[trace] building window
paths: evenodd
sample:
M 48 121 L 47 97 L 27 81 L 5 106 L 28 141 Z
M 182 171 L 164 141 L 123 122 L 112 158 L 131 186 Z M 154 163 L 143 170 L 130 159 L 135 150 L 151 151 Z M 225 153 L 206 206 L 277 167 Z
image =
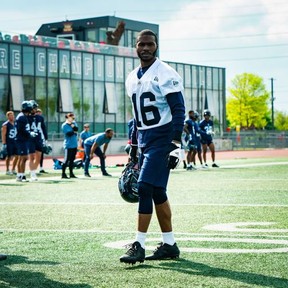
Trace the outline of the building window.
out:
M 96 37 L 96 30 L 94 29 L 87 29 L 86 32 L 86 37 L 85 41 L 92 42 L 97 42 Z
M 101 44 L 105 44 L 107 41 L 107 37 L 106 33 L 107 29 L 105 28 L 99 28 L 99 43 Z
M 22 103 L 24 100 L 24 91 L 23 80 L 22 76 L 18 76 L 10 75 L 10 79 L 12 98 L 12 106 L 14 111 L 21 111 Z
M 60 87 L 60 111 L 63 112 L 69 112 L 73 111 L 72 92 L 71 87 L 71 83 L 70 79 L 59 79 Z
M 116 89 L 115 83 L 105 83 L 104 99 L 103 112 L 105 114 L 112 114 L 117 113 L 117 103 L 116 94 L 115 87 Z

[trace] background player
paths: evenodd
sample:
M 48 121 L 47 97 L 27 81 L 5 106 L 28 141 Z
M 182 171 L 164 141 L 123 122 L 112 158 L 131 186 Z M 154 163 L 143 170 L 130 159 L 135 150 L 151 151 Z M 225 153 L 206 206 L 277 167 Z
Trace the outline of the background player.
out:
M 203 150 L 203 156 L 204 164 L 207 168 L 208 167 L 207 160 L 207 149 L 209 146 L 210 153 L 211 151 L 211 156 L 213 163 L 212 162 L 212 167 L 216 168 L 220 167 L 215 163 L 215 147 L 213 141 L 212 135 L 214 135 L 213 128 L 213 122 L 210 118 L 212 113 L 208 110 L 204 110 L 203 114 L 204 118 L 199 123 L 199 128 L 201 132 L 202 130 L 201 137 L 201 142 Z
M 6 175 L 16 175 L 16 170 L 15 170 L 17 163 L 18 159 L 16 143 L 15 139 L 16 137 L 16 129 L 14 125 L 14 112 L 9 110 L 6 114 L 7 120 L 2 125 L 1 131 L 3 148 L 7 150 L 7 156 L 5 161 L 6 167 Z M 11 172 L 9 168 L 11 159 L 13 161 L 12 163 L 12 167 Z

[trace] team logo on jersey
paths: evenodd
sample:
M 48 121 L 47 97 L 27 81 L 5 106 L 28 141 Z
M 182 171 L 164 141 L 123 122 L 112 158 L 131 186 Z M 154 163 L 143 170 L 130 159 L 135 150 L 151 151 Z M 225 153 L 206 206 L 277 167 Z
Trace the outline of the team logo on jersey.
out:
M 174 86 L 178 86 L 179 84 L 179 82 L 174 80 L 173 82 L 172 80 L 172 82 Z
M 159 79 L 156 75 L 155 78 L 152 80 L 158 82 L 159 80 Z

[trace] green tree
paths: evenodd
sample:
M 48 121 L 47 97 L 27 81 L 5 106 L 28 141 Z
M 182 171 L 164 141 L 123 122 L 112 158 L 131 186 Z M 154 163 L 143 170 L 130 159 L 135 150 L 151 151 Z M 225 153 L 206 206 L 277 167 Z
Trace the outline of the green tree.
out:
M 288 130 L 288 115 L 286 113 L 277 111 L 276 110 L 275 117 L 274 125 L 277 130 Z
M 232 81 L 232 87 L 228 89 L 230 95 L 228 96 L 227 100 L 226 109 L 227 113 L 227 117 L 232 129 L 239 125 L 241 128 L 250 129 L 256 128 L 259 129 L 263 129 L 267 124 L 267 119 L 269 119 L 269 110 L 268 106 L 269 92 L 267 92 L 262 78 L 254 74 L 248 73 L 244 73 L 236 76 Z

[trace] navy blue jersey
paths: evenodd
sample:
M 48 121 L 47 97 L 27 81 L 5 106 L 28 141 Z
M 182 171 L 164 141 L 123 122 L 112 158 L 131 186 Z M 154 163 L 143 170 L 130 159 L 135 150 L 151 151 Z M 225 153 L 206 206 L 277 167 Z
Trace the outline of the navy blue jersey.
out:
M 2 124 L 2 128 L 4 126 L 8 127 L 6 129 L 6 138 L 5 140 L 7 145 L 12 144 L 10 143 L 14 143 L 16 136 L 16 129 L 15 125 L 14 125 L 7 120 L 7 121 Z
M 17 116 L 15 122 L 16 132 L 17 130 L 16 136 L 16 140 L 19 141 L 25 141 L 30 139 L 30 125 L 28 119 L 28 117 L 22 112 L 20 112 Z
M 30 130 L 36 133 L 37 133 L 37 136 L 35 138 L 36 141 L 41 141 L 43 142 L 48 139 L 47 131 L 43 116 L 36 114 L 32 115 L 29 115 L 28 118 L 30 126 Z
M 204 133 L 199 129 L 199 127 L 198 123 L 192 120 L 193 119 L 189 119 L 185 121 L 185 123 L 190 135 L 191 135 L 191 141 L 195 144 L 199 142 L 200 142 L 200 136 L 201 134 L 206 134 L 206 132 Z
M 132 135 L 134 122 L 134 118 L 133 118 L 129 120 L 128 123 L 128 139 L 131 140 L 132 139 Z
M 213 121 L 209 119 L 207 122 L 205 119 L 204 119 L 199 122 L 199 128 L 202 133 L 201 134 L 202 139 L 210 141 L 212 141 L 212 137 L 211 134 L 208 133 L 213 131 Z

